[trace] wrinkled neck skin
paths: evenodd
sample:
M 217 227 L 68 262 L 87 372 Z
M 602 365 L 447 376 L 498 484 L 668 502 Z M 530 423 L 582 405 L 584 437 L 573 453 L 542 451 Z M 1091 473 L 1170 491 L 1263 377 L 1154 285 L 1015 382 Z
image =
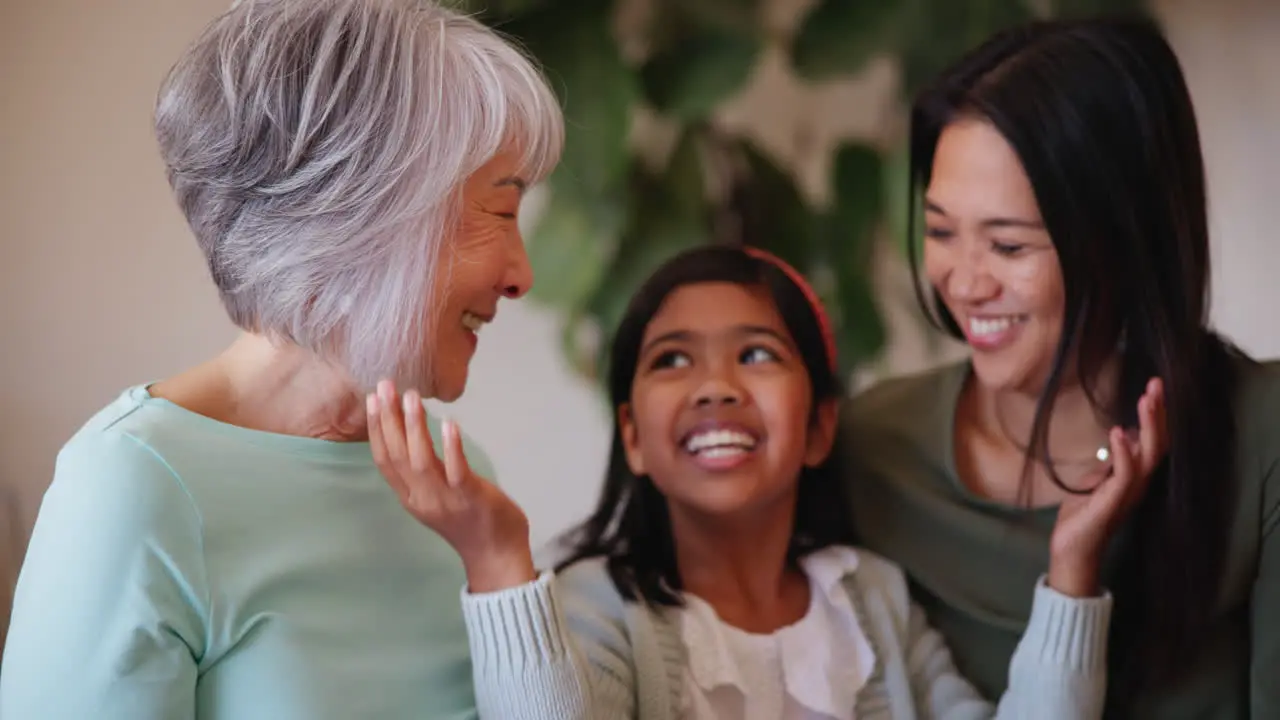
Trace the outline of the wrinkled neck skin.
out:
M 764 631 L 798 618 L 790 617 L 798 600 L 797 593 L 804 596 L 803 604 L 807 605 L 807 583 L 802 572 L 788 564 L 787 557 L 794 526 L 795 498 L 794 492 L 788 499 L 772 502 L 769 507 L 728 517 L 711 517 L 674 506 L 670 510 L 678 567 L 683 589 L 712 605 L 726 622 L 748 630 Z
M 222 422 L 254 430 L 336 441 L 364 441 L 368 439 L 364 394 L 354 381 L 342 370 L 295 346 L 277 342 L 253 333 L 244 333 L 227 349 L 212 360 L 152 386 L 150 392 L 189 410 Z

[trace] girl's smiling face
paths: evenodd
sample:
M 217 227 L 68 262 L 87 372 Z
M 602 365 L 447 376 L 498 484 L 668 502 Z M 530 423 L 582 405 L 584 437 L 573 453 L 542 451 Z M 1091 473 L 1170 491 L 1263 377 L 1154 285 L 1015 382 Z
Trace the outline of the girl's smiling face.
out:
M 836 401 L 824 401 L 815 412 L 811 379 L 795 344 L 767 289 L 724 282 L 690 284 L 671 292 L 645 330 L 629 402 L 619 407 L 618 420 L 629 466 L 637 476 L 648 475 L 673 507 L 708 517 L 764 510 L 781 500 L 793 499 L 802 467 L 819 465 L 831 450 L 836 422 Z

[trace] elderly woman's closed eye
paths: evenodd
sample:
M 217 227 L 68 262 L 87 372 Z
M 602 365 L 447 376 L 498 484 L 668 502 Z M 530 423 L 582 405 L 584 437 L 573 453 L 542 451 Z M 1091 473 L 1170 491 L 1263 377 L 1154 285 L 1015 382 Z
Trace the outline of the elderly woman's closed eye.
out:
M 555 95 L 526 56 L 471 18 L 420 0 L 242 0 L 210 24 L 165 78 L 155 110 L 155 130 L 169 179 L 231 321 L 244 332 L 224 353 L 160 382 L 134 385 L 89 420 L 62 450 L 20 576 L 0 687 L 0 717 L 273 720 L 372 717 L 475 718 L 468 641 L 457 597 L 465 581 L 459 561 L 443 541 L 404 513 L 371 461 L 363 396 L 382 378 L 447 402 L 462 394 L 479 332 L 506 299 L 520 298 L 533 283 L 517 220 L 523 194 L 558 163 L 564 128 Z M 470 461 L 489 474 L 483 454 L 471 448 Z

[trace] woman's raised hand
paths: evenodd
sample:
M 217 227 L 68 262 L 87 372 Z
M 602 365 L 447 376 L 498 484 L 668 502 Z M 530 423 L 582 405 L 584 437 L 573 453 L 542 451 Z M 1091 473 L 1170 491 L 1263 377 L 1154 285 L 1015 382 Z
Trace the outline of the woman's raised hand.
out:
M 1166 453 L 1167 437 L 1163 385 L 1159 379 L 1151 379 L 1138 403 L 1139 427 L 1135 436 L 1118 427 L 1112 428 L 1109 437 L 1110 465 L 1094 475 L 1096 482 L 1089 494 L 1073 494 L 1061 503 L 1050 545 L 1049 585 L 1062 593 L 1077 596 L 1090 596 L 1098 593 L 1098 574 L 1102 555 L 1115 531 L 1141 499 L 1147 488 L 1151 477 Z
M 367 399 L 368 430 L 373 460 L 406 509 L 422 523 L 443 537 L 458 553 L 466 569 L 470 593 L 490 592 L 532 582 L 536 577 L 529 540 L 529 523 L 522 509 L 498 487 L 472 471 L 463 452 L 461 434 L 456 423 L 446 420 L 442 425 L 443 461 L 437 456 L 428 430 L 421 396 L 411 389 L 399 397 L 391 381 L 383 381 Z

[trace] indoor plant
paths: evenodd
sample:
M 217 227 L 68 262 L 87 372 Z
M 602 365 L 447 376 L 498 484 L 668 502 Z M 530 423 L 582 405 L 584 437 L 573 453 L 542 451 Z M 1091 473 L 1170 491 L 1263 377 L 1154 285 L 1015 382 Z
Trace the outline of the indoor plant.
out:
M 792 32 L 780 33 L 765 24 L 760 0 L 459 0 L 461 6 L 526 46 L 543 65 L 564 106 L 567 126 L 564 160 L 548 183 L 549 195 L 528 241 L 537 280 L 532 297 L 563 311 L 565 352 L 578 373 L 597 378 L 606 344 L 600 339 L 612 331 L 636 285 L 659 263 L 682 248 L 709 242 L 754 244 L 775 252 L 808 274 L 830 305 L 845 373 L 881 351 L 887 336 L 870 276 L 873 244 L 887 236 L 905 243 L 908 193 L 903 139 L 880 146 L 849 141 L 833 150 L 828 201 L 820 204 L 801 192 L 788 171 L 748 139 L 717 124 L 713 112 L 747 83 L 766 46 L 782 48 L 799 82 L 821 82 L 858 73 L 872 58 L 888 56 L 898 61 L 901 108 L 925 80 L 961 53 L 999 29 L 1038 16 L 1137 10 L 1140 0 L 817 0 Z M 636 117 L 657 118 L 673 141 L 656 146 L 636 137 Z M 619 27 L 618 14 L 633 2 L 645 6 L 626 27 Z

